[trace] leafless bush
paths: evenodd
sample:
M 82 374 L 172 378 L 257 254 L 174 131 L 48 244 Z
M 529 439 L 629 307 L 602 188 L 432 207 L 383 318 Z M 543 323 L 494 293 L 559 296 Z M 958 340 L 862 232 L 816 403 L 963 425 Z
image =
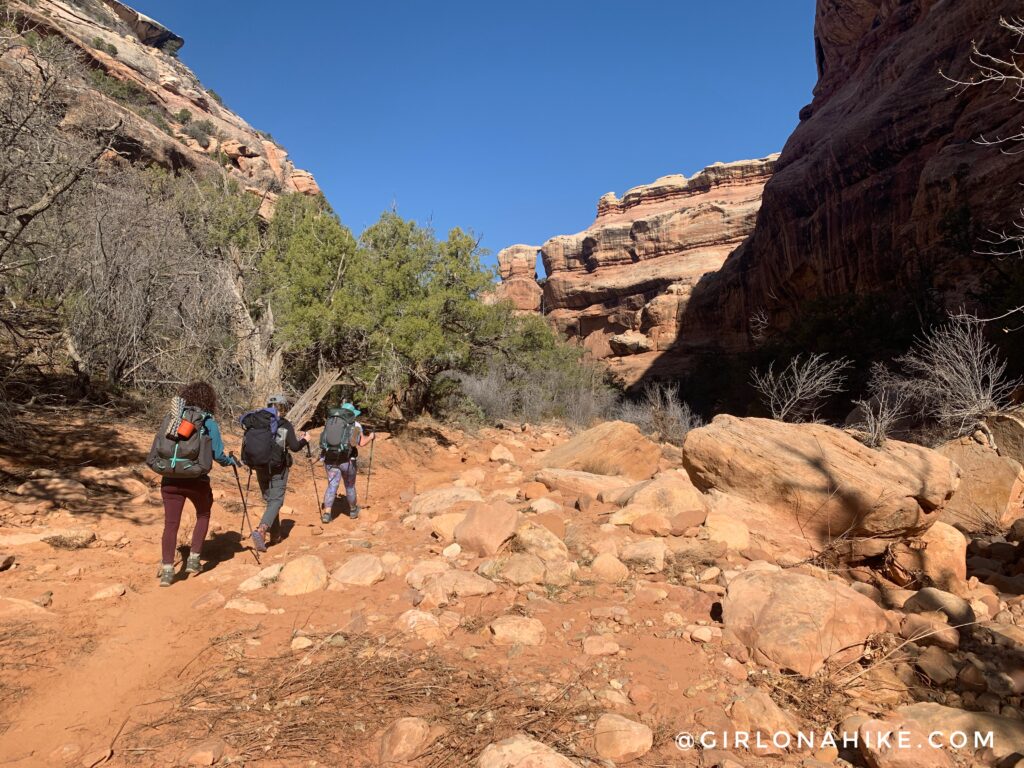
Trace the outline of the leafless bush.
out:
M 755 369 L 751 372 L 752 384 L 761 395 L 773 418 L 782 421 L 799 422 L 816 419 L 818 410 L 828 396 L 843 391 L 844 373 L 851 365 L 850 361 L 844 358 L 832 361 L 823 354 L 811 354 L 805 358 L 801 355 L 794 356 L 783 369 L 776 373 L 773 361 L 763 374 Z
M 852 401 L 859 410 L 863 419 L 852 426 L 862 433 L 862 441 L 870 447 L 877 448 L 883 445 L 894 427 L 907 413 L 909 395 L 899 387 L 891 385 L 891 373 L 882 364 L 876 364 L 873 368 L 869 389 L 874 394 L 869 398 Z
M 86 111 L 75 120 L 76 128 L 62 125 L 81 85 L 83 67 L 75 50 L 54 36 L 39 36 L 30 30 L 24 34 L 17 29 L 15 16 L 0 14 L 0 278 L 7 279 L 43 260 L 56 258 L 56 252 L 48 247 L 45 239 L 34 236 L 40 223 L 60 209 L 72 191 L 95 166 L 120 124 L 114 117 Z
M 1006 377 L 1006 363 L 1000 357 L 997 349 L 984 338 L 983 323 L 973 316 L 961 314 L 919 338 L 908 352 L 896 359 L 901 371 L 890 373 L 881 368 L 875 377 L 878 387 L 902 394 L 906 402 L 913 404 L 922 416 L 934 420 L 952 437 L 971 432 L 981 423 L 984 417 L 1005 409 L 1009 403 L 1009 395 L 1020 382 Z
M 770 320 L 766 309 L 761 307 L 749 316 L 748 321 L 751 338 L 755 344 L 759 344 L 767 338 L 770 327 Z
M 645 388 L 642 398 L 638 401 L 625 400 L 618 404 L 615 414 L 616 418 L 635 424 L 646 434 L 658 434 L 662 440 L 681 446 L 689 430 L 703 425 L 701 418 L 693 412 L 689 405 L 680 399 L 678 383 L 652 383 Z

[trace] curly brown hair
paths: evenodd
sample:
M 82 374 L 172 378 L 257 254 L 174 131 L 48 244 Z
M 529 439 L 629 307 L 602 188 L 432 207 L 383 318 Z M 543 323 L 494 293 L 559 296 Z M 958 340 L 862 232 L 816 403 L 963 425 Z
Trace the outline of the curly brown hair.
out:
M 198 407 L 211 414 L 215 413 L 217 402 L 217 397 L 215 392 L 211 385 L 204 381 L 194 381 L 183 387 L 179 392 L 179 396 L 184 399 L 186 404 Z

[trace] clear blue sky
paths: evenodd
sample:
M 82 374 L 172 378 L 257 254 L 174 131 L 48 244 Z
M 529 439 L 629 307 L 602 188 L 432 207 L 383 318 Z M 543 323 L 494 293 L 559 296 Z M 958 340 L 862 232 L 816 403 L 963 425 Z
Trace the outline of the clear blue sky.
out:
M 689 174 L 712 162 L 758 157 L 780 149 L 797 122 L 798 109 L 810 100 L 815 74 L 812 35 L 814 0 L 505 0 L 385 0 L 380 2 L 177 0 L 136 0 L 133 5 L 186 38 L 180 57 L 241 116 L 285 145 L 297 165 L 313 172 L 335 210 L 356 235 L 395 203 L 401 215 L 433 224 L 440 234 L 457 225 L 474 231 L 492 253 L 513 242 L 539 244 L 553 235 L 580 231 L 593 220 L 598 198 L 673 172 Z

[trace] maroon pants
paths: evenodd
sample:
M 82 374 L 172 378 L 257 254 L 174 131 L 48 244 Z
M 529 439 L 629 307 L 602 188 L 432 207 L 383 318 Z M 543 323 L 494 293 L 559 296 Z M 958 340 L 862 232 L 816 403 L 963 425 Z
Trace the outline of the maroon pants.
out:
M 195 479 L 165 479 L 160 487 L 164 506 L 165 521 L 162 539 L 162 562 L 166 565 L 173 564 L 182 513 L 186 500 L 191 501 L 196 511 L 196 523 L 192 534 L 191 553 L 200 553 L 204 541 L 209 527 L 213 497 L 212 490 L 208 477 Z

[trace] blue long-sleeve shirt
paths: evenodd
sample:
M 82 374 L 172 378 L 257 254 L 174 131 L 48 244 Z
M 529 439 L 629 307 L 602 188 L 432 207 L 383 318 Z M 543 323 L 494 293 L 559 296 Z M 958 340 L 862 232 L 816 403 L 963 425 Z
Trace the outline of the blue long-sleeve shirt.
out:
M 219 427 L 213 416 L 209 415 L 205 418 L 203 426 L 211 440 L 211 446 L 214 460 L 223 466 L 227 467 L 235 463 L 233 459 L 224 453 L 224 444 Z

